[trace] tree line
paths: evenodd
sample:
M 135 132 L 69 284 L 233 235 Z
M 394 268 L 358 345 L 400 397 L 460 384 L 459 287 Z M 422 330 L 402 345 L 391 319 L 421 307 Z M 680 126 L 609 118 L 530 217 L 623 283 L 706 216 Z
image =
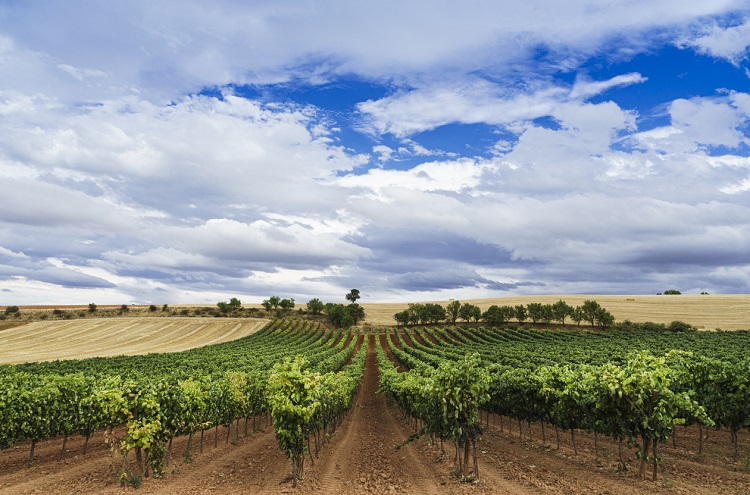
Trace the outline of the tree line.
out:
M 580 326 L 581 322 L 586 322 L 593 326 L 609 327 L 615 322 L 614 316 L 597 302 L 592 300 L 585 300 L 581 306 L 571 306 L 562 299 L 552 304 L 530 303 L 523 305 L 492 305 L 483 312 L 478 306 L 470 303 L 462 303 L 457 300 L 452 300 L 445 307 L 437 303 L 417 303 L 409 304 L 407 309 L 394 314 L 394 318 L 400 325 L 434 324 L 445 322 L 455 325 L 459 319 L 467 323 L 482 321 L 492 326 L 502 325 L 514 320 L 520 323 L 528 322 L 549 324 L 554 321 L 564 325 L 568 319 L 575 322 Z

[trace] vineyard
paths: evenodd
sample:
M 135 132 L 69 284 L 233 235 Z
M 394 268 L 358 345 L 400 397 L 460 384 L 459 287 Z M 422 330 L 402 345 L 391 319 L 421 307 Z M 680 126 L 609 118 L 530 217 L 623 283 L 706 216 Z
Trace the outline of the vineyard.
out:
M 654 493 L 750 493 L 750 360 L 744 350 L 750 347 L 750 331 L 662 333 L 642 331 L 535 330 L 529 325 L 500 328 L 443 325 L 357 330 L 331 330 L 316 322 L 282 319 L 238 340 L 180 352 L 0 366 L 0 491 L 112 493 L 136 489 L 150 493 L 202 493 L 206 491 L 273 493 Z

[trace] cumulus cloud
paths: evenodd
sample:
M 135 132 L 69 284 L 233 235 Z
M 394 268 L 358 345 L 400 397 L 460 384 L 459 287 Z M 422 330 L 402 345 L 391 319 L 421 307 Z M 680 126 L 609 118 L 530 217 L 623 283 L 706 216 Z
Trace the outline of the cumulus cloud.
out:
M 703 28 L 701 33 L 693 36 L 685 36 L 679 39 L 676 44 L 681 47 L 690 47 L 703 54 L 727 60 L 736 66 L 747 57 L 747 51 L 750 44 L 750 22 L 746 21 L 741 24 L 727 27 L 714 22 Z
M 618 73 L 616 63 L 672 43 L 739 64 L 746 58 L 748 23 L 720 27 L 713 20 L 744 6 L 740 1 L 639 0 L 592 5 L 591 1 L 492 3 L 467 8 L 454 2 L 388 2 L 370 5 L 338 1 L 278 3 L 266 0 L 245 5 L 225 2 L 131 2 L 127 8 L 69 2 L 39 10 L 24 4 L 0 6 L 0 240 L 0 290 L 29 302 L 83 298 L 83 302 L 214 302 L 228 295 L 332 297 L 353 286 L 378 299 L 478 297 L 498 292 L 563 292 L 620 291 L 689 277 L 693 286 L 727 283 L 726 288 L 746 290 L 750 173 L 746 155 L 750 97 L 740 89 L 670 97 L 641 113 L 620 93 L 650 92 L 658 76 L 629 66 Z M 350 78 L 377 86 L 381 92 L 358 93 L 346 115 L 295 99 L 297 86 L 313 94 L 318 86 Z M 452 131 L 480 128 L 487 134 L 462 146 L 442 146 Z M 243 85 L 263 96 L 268 88 L 288 90 L 289 98 L 243 98 Z

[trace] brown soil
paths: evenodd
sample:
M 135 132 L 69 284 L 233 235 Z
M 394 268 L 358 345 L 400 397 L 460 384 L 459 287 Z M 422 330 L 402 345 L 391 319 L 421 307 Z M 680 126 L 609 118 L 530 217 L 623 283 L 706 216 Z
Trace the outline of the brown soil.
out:
M 452 476 L 454 444 L 444 444 L 445 452 L 424 438 L 394 449 L 412 433 L 413 424 L 381 395 L 377 394 L 378 374 L 374 346 L 376 336 L 370 335 L 363 383 L 355 398 L 352 409 L 312 464 L 308 458 L 305 463 L 305 478 L 296 490 L 291 488 L 291 464 L 279 450 L 270 427 L 244 437 L 244 423 L 240 424 L 240 438 L 236 445 L 226 443 L 227 429 L 219 428 L 218 447 L 214 448 L 214 429 L 205 433 L 203 452 L 199 451 L 199 437 L 193 440 L 192 463 L 185 463 L 182 458 L 187 438 L 176 439 L 172 448 L 172 460 L 162 480 L 147 478 L 139 489 L 119 485 L 114 474 L 119 463 L 104 444 L 102 431 L 92 437 L 87 455 L 82 454 L 83 438 L 69 438 L 62 460 L 58 459 L 63 439 L 41 442 L 36 449 L 34 466 L 28 470 L 25 466 L 30 445 L 23 444 L 0 453 L 0 493 L 17 494 L 129 493 L 168 494 L 219 493 L 226 494 L 255 493 L 264 494 L 287 493 L 314 494 L 343 493 L 402 494 L 570 494 L 750 494 L 750 480 L 744 447 L 750 445 L 750 437 L 745 432 L 740 438 L 742 449 L 739 461 L 733 461 L 727 433 L 711 430 L 703 459 L 696 459 L 697 429 L 678 429 L 677 447 L 663 446 L 667 476 L 661 471 L 657 482 L 638 480 L 633 449 L 627 450 L 630 470 L 624 473 L 617 472 L 617 445 L 609 439 L 600 439 L 596 455 L 592 436 L 581 433 L 576 435 L 579 453 L 575 456 L 567 434 L 561 432 L 561 447 L 557 450 L 554 429 L 546 427 L 547 445 L 542 446 L 541 425 L 534 423 L 530 439 L 527 425 L 523 424 L 523 439 L 519 438 L 518 423 L 504 418 L 502 431 L 499 418 L 492 416 L 479 447 L 479 469 L 481 481 L 474 483 L 459 482 Z

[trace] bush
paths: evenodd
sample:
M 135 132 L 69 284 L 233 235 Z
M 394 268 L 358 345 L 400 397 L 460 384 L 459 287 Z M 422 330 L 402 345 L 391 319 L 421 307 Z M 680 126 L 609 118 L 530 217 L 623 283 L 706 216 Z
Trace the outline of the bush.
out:
M 5 310 L 5 314 L 8 315 L 15 315 L 19 313 L 20 311 L 18 306 L 7 306 Z
M 667 329 L 672 332 L 683 332 L 694 331 L 698 330 L 694 326 L 682 321 L 672 321 L 669 325 Z
M 669 289 L 671 290 L 667 290 L 662 294 L 667 295 L 681 295 L 681 293 L 679 290 Z
M 65 314 L 64 313 L 64 311 L 59 309 L 54 309 L 52 312 L 52 314 L 57 316 Z
M 152 305 L 149 306 L 149 311 L 154 312 L 158 310 L 157 306 L 152 304 Z

